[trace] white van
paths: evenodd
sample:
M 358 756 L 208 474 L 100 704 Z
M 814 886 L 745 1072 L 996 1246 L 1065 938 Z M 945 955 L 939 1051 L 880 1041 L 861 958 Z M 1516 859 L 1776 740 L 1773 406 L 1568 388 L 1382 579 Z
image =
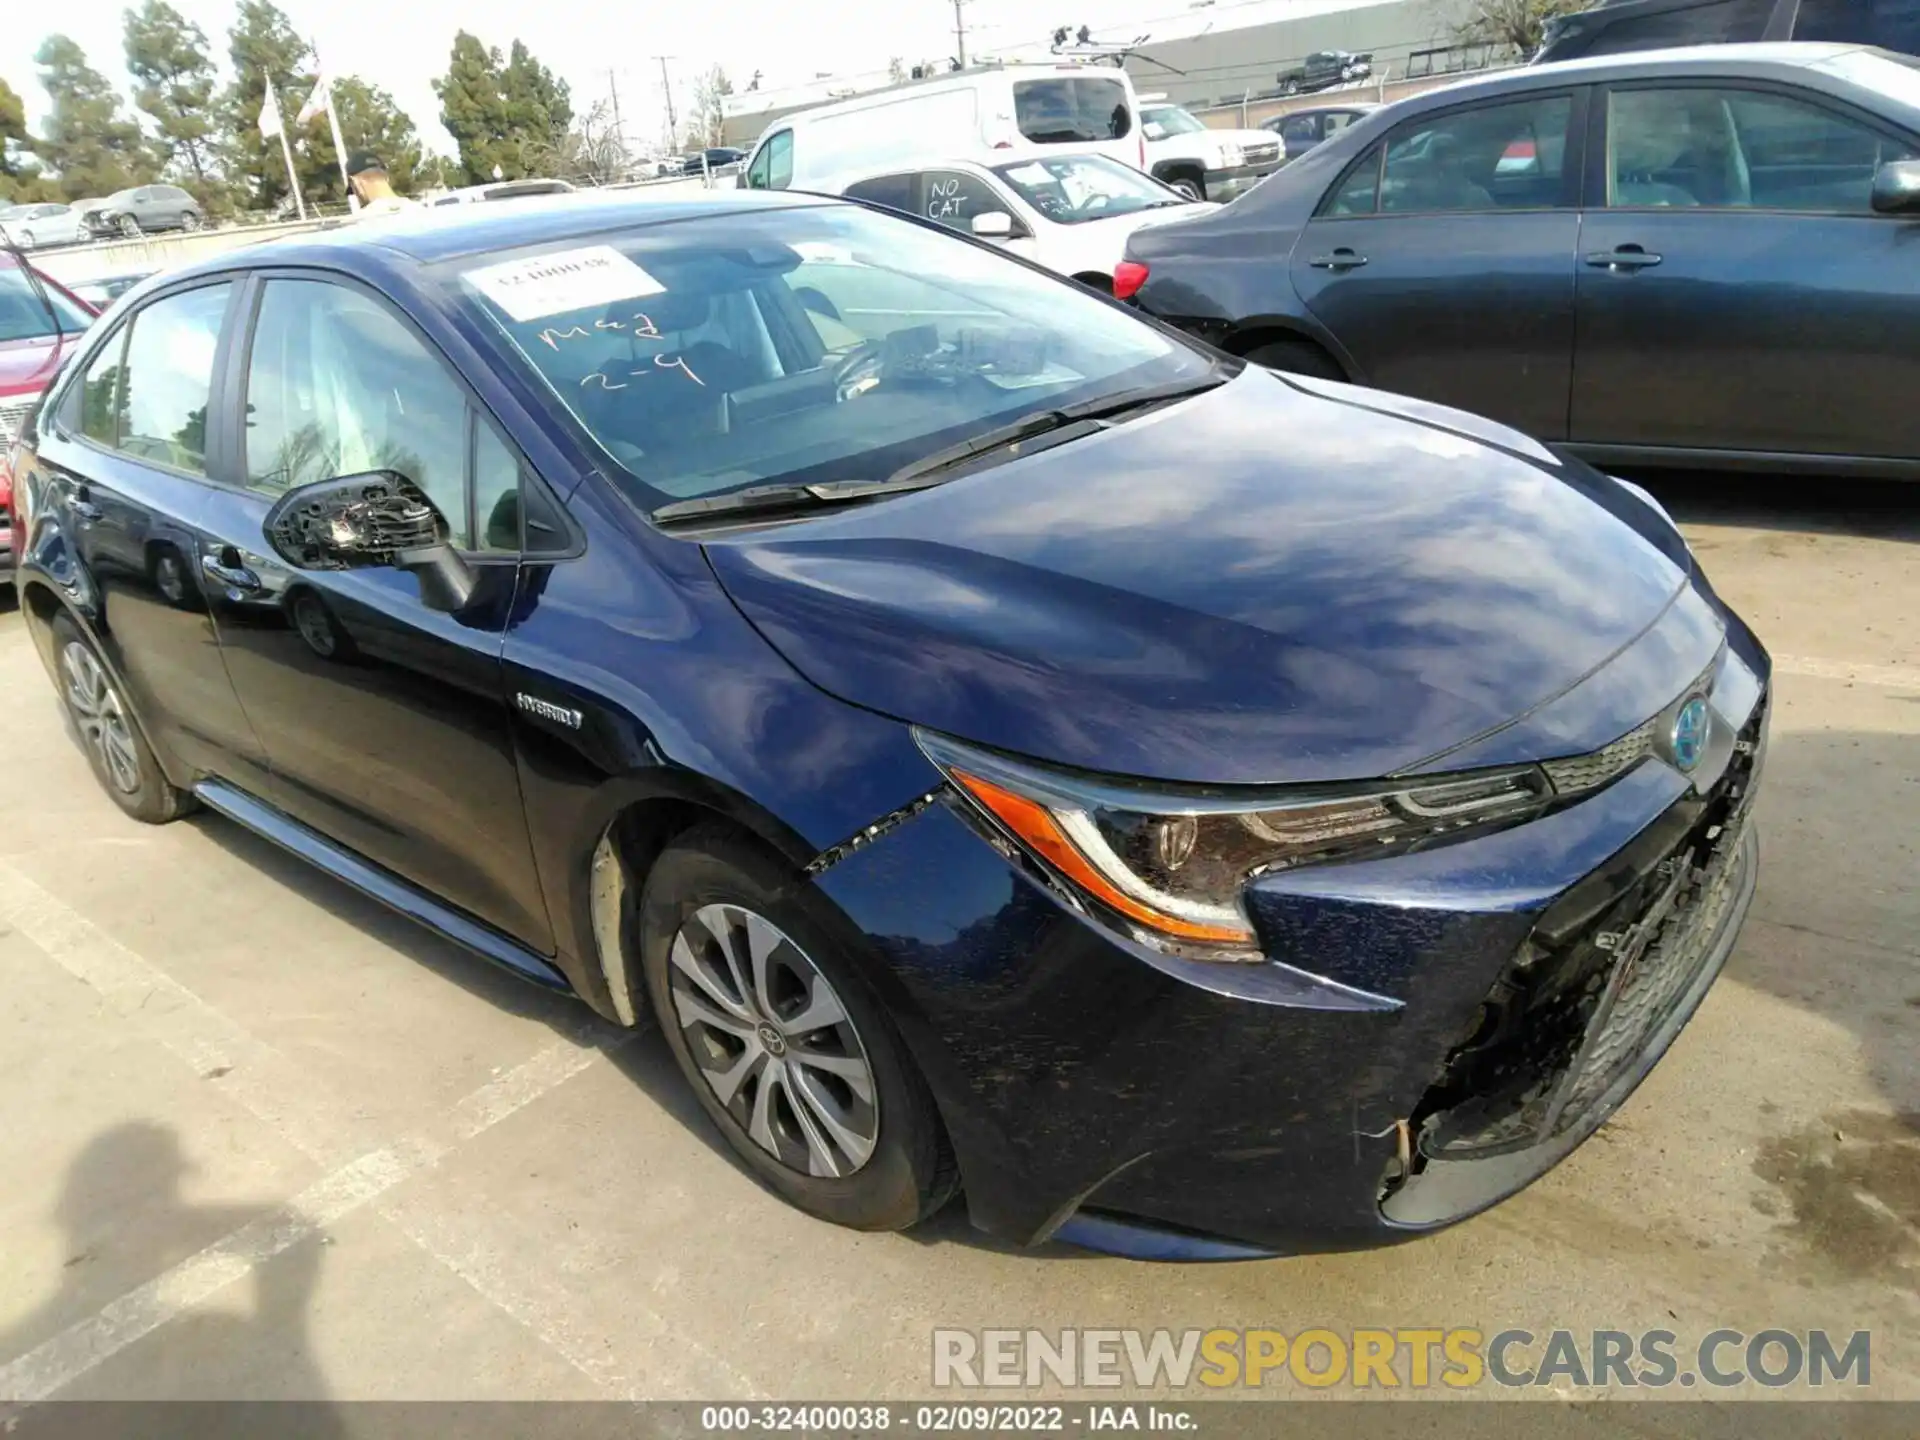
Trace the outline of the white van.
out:
M 1146 150 L 1131 78 L 1119 68 L 1086 64 L 1008 65 L 993 64 L 892 87 L 786 116 L 772 123 L 757 142 L 741 179 L 746 188 L 829 190 L 841 177 L 931 158 L 1042 153 L 1059 146 L 1098 151 L 1143 170 Z

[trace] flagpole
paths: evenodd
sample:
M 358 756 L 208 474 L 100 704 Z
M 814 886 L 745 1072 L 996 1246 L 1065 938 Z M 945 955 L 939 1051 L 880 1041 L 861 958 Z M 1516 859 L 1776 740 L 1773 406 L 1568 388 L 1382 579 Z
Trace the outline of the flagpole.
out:
M 260 118 L 260 128 L 264 139 L 269 133 L 279 138 L 287 171 L 290 190 L 295 200 L 299 217 L 303 222 L 307 218 L 303 198 L 294 165 L 290 142 L 269 74 L 263 73 L 265 99 Z M 266 128 L 270 117 L 272 126 L 271 132 Z
M 347 198 L 350 213 L 359 211 L 359 201 L 353 190 L 347 168 L 347 154 L 330 88 L 325 107 L 329 122 L 331 135 Z
M 304 205 L 304 200 L 297 178 L 289 140 L 283 125 L 279 136 L 290 187 L 295 200 L 299 219 L 304 222 L 307 217 Z

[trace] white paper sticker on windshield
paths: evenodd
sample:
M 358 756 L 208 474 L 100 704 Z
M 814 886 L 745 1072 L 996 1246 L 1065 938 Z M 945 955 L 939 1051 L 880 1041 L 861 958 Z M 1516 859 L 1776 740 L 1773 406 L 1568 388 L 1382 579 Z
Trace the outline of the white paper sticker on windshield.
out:
M 1034 162 L 1011 168 L 1003 172 L 1006 178 L 1018 184 L 1034 186 L 1047 184 L 1053 177 L 1044 165 Z
M 466 271 L 463 277 L 502 308 L 514 320 L 523 322 L 586 308 L 663 293 L 666 288 L 641 267 L 608 245 L 596 245 Z

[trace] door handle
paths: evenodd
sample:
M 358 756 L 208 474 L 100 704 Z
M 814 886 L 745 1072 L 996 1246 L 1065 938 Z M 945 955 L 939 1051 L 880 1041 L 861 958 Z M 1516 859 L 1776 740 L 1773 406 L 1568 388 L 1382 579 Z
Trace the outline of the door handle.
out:
M 1361 267 L 1368 263 L 1367 257 L 1358 254 L 1349 247 L 1338 247 L 1331 254 L 1312 258 L 1309 263 L 1312 267 L 1332 270 L 1340 272 Z
M 1648 252 L 1638 244 L 1624 244 L 1611 251 L 1590 252 L 1585 258 L 1585 263 L 1589 266 L 1608 269 L 1617 272 L 1628 272 L 1659 265 L 1663 259 L 1661 255 Z
M 235 546 L 223 545 L 216 552 L 203 554 L 201 563 L 204 575 L 233 592 L 256 593 L 264 588 L 259 576 L 245 565 Z
M 71 496 L 70 505 L 71 510 L 84 521 L 91 523 L 103 520 L 105 513 L 102 508 L 91 503 L 89 486 L 82 484 L 74 489 Z

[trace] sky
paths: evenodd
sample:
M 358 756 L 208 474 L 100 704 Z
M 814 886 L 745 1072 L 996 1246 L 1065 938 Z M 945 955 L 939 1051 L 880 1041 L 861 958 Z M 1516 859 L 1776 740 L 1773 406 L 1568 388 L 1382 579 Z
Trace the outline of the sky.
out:
M 665 96 L 658 57 L 665 54 L 676 112 L 684 121 L 698 75 L 719 62 L 739 90 L 758 69 L 765 89 L 807 82 L 823 72 L 838 76 L 883 71 L 892 57 L 913 61 L 944 58 L 953 52 L 952 0 L 704 0 L 700 3 L 636 6 L 629 0 L 573 0 L 555 6 L 503 0 L 283 0 L 282 7 L 337 73 L 354 73 L 391 91 L 433 151 L 452 153 L 430 82 L 446 70 L 454 32 L 463 27 L 504 52 L 516 37 L 572 87 L 576 112 L 616 88 L 628 140 L 644 145 L 659 141 L 665 127 Z M 1041 58 L 1053 27 L 1088 25 L 1098 32 L 1184 18 L 1193 0 L 1053 0 L 1044 12 L 1025 0 L 964 0 L 970 52 Z M 67 0 L 58 7 L 21 1 L 0 31 L 0 72 L 24 98 L 31 124 L 48 108 L 32 57 L 49 30 L 60 28 L 82 45 L 93 65 L 127 88 L 121 42 L 124 0 Z M 203 28 L 224 71 L 226 33 L 233 20 L 233 0 L 172 0 L 176 8 Z M 1246 0 L 1213 0 L 1216 14 L 1239 8 Z

